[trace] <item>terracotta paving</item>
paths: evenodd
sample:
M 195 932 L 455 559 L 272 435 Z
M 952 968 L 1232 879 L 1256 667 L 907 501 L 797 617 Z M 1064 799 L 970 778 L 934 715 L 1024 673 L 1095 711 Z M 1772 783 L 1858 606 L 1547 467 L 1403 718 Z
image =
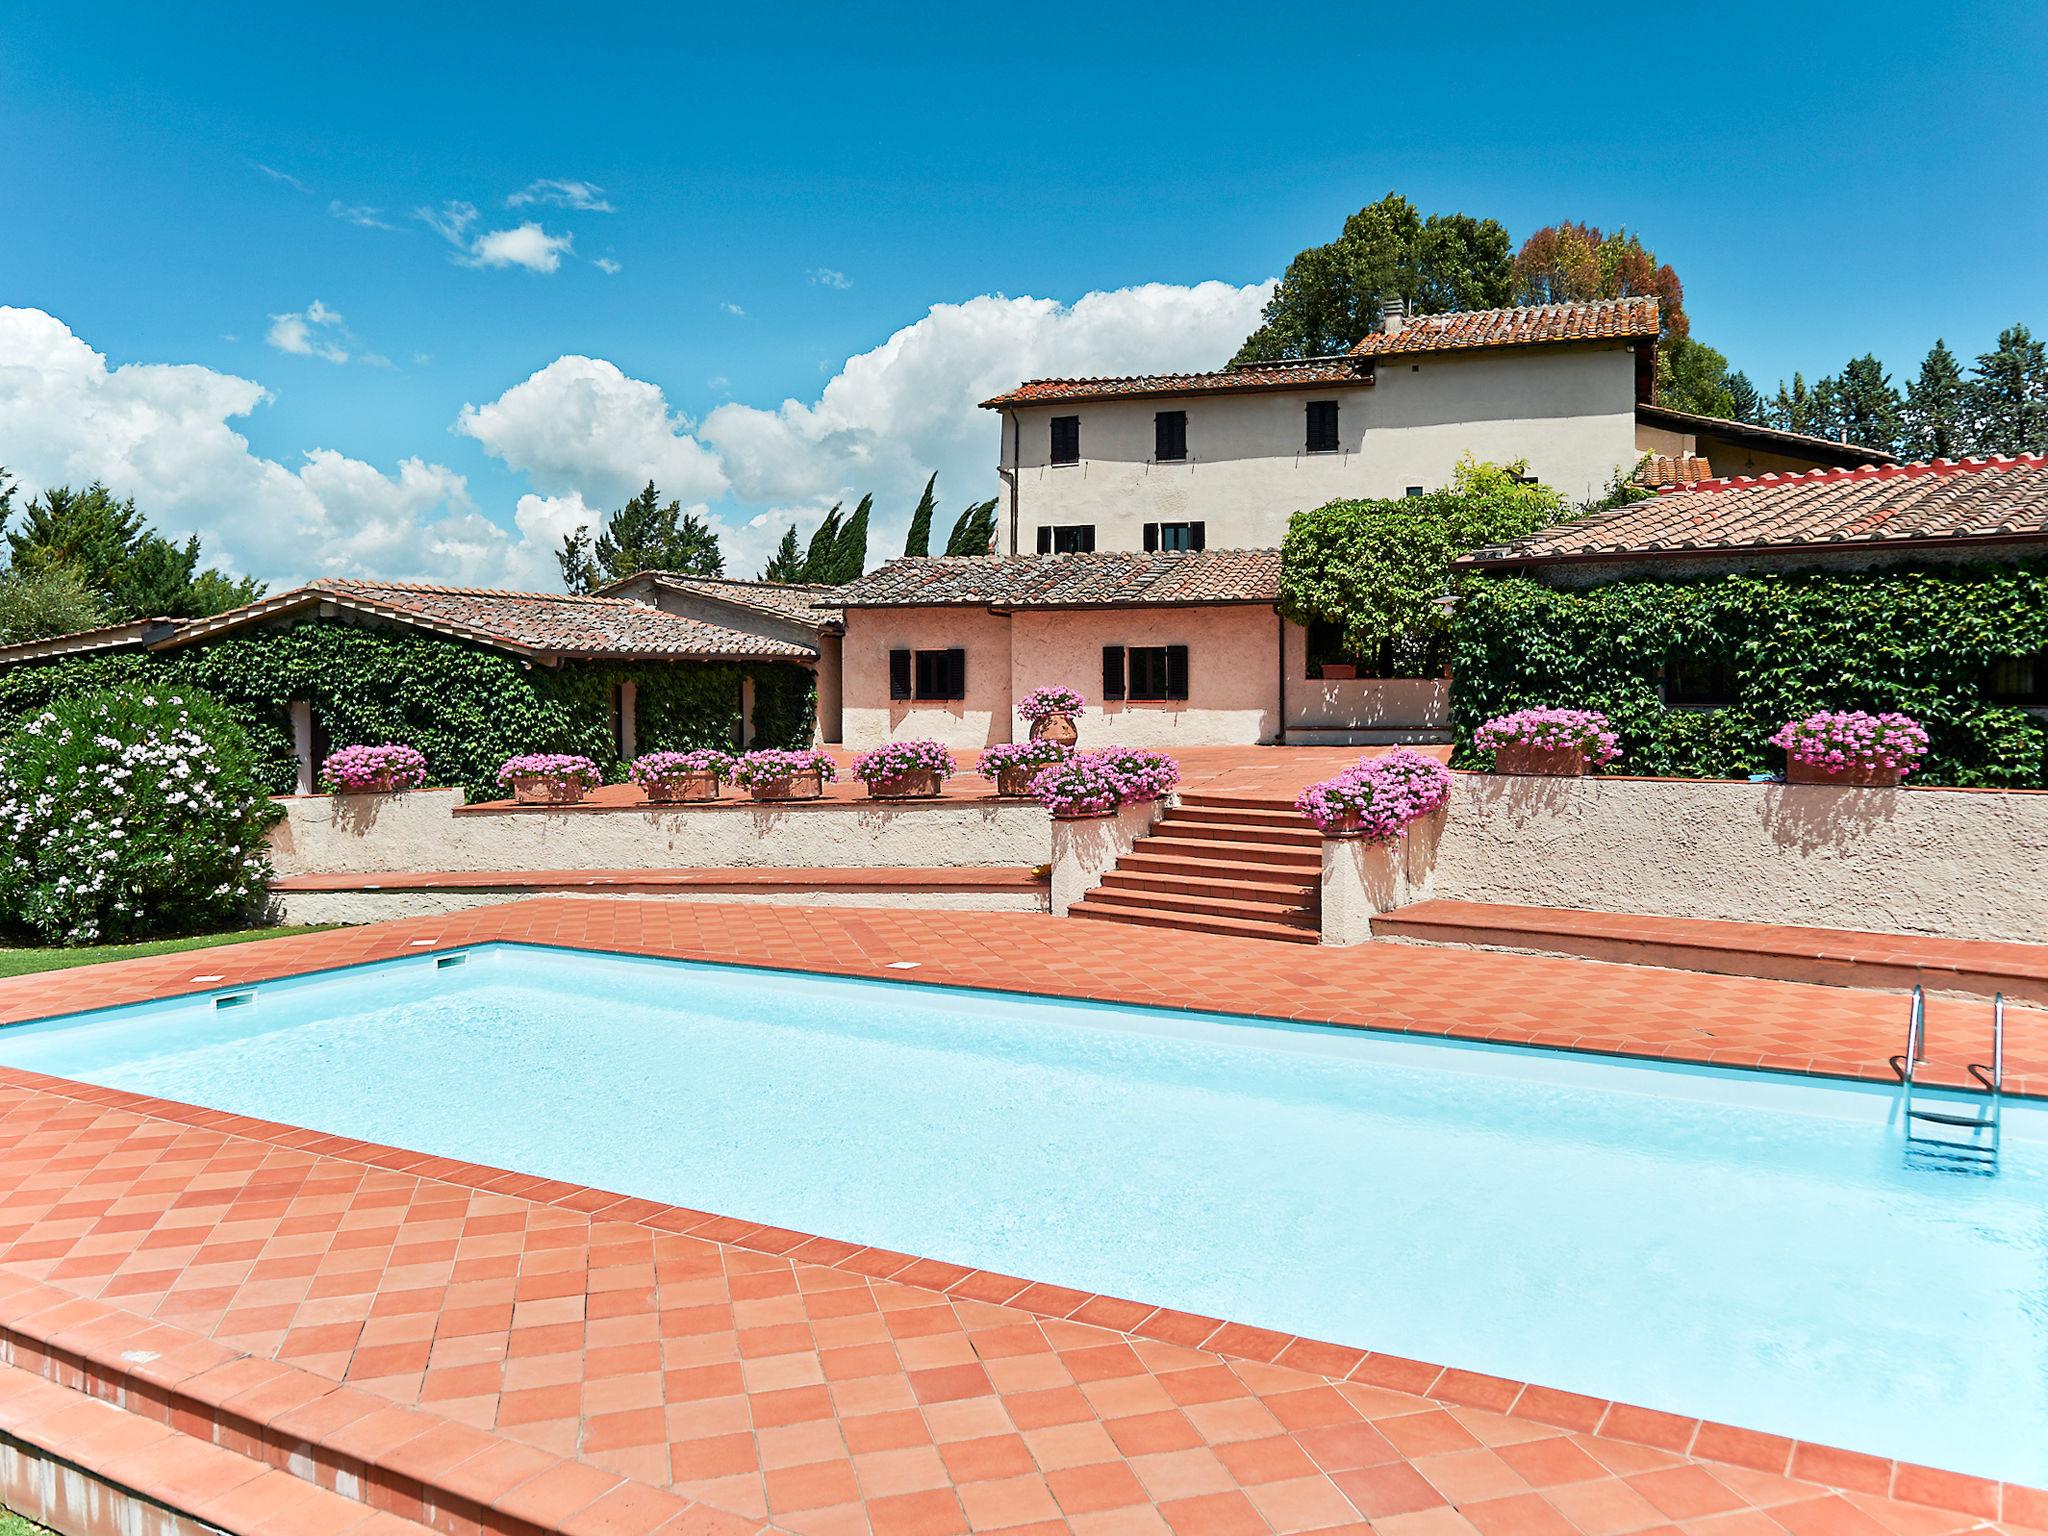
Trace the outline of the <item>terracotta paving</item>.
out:
M 707 1509 L 801 1533 L 966 1531 L 1474 1533 L 1896 1533 L 2048 1528 L 2048 1495 L 1944 1474 L 1064 1289 L 1056 1276 L 1010 1278 L 546 1181 L 10 1071 L 0 1075 L 0 1325 L 19 1365 L 23 1338 L 73 1329 L 109 1361 L 178 1357 L 177 1339 L 209 1351 L 201 1377 L 260 1401 L 245 1411 L 285 1446 L 333 1438 L 417 1489 L 464 1488 L 493 1508 L 565 1508 L 528 1528 L 625 1533 L 703 1529 Z M 14 1019 L 497 938 L 1268 1013 L 1280 959 L 1292 1016 L 1879 1075 L 1904 1026 L 1896 996 L 1530 956 L 1383 947 L 1311 951 L 1014 914 L 745 907 L 557 899 L 0 982 L 0 1015 Z M 2048 1016 L 2015 1011 L 2011 1059 L 2048 1082 Z M 456 1502 L 418 1513 L 454 1536 L 483 1527 Z

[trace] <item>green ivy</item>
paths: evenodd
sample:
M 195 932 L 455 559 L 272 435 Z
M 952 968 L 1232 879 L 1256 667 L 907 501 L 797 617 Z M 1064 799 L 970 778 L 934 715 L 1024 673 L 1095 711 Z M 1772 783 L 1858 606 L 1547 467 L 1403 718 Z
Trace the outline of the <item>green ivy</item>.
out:
M 1892 569 L 1870 573 L 1804 572 L 1730 575 L 1682 580 L 1626 580 L 1583 590 L 1557 589 L 1522 576 L 1468 581 L 1453 631 L 1454 717 L 1460 763 L 1478 766 L 1471 733 L 1486 719 L 1527 706 L 1578 706 L 1604 711 L 1621 739 L 1621 756 L 1610 772 L 1729 778 L 1783 768 L 1783 754 L 1767 742 L 1783 722 L 1820 709 L 1897 710 L 1923 722 L 1931 736 L 1930 753 L 1916 782 L 1972 786 L 2048 786 L 2048 721 L 1991 700 L 1986 687 L 1994 661 L 2048 649 L 2048 564 Z M 1659 691 L 1665 657 L 1683 654 L 1723 661 L 1735 674 L 1735 704 L 1712 710 L 1666 708 Z
M 756 677 L 756 744 L 789 747 L 808 742 L 813 725 L 809 669 L 782 662 L 752 666 L 688 662 L 572 663 L 551 670 L 445 637 L 311 620 L 287 629 L 248 631 L 175 651 L 66 659 L 0 668 L 0 731 L 58 698 L 143 678 L 201 688 L 219 701 L 245 730 L 266 783 L 278 794 L 294 789 L 297 770 L 288 712 L 292 702 L 309 701 L 335 745 L 396 741 L 415 746 L 427 758 L 430 784 L 463 785 L 471 799 L 496 798 L 503 792 L 493 776 L 506 757 L 525 752 L 577 752 L 590 756 L 621 779 L 612 724 L 614 689 L 624 681 L 636 683 L 636 746 L 641 752 L 731 745 L 739 725 L 742 677 Z

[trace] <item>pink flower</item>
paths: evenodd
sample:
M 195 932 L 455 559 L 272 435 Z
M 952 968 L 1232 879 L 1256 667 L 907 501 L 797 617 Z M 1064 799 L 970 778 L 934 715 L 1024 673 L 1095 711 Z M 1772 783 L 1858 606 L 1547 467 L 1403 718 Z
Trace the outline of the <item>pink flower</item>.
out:
M 1373 842 L 1404 835 L 1409 824 L 1443 806 L 1449 799 L 1453 780 L 1447 768 L 1432 757 L 1401 747 L 1380 757 L 1364 759 L 1334 778 L 1307 786 L 1298 797 L 1295 808 L 1324 831 L 1354 830 Z
M 1544 751 L 1582 750 L 1588 762 L 1599 767 L 1619 756 L 1618 737 L 1610 728 L 1607 718 L 1598 711 L 1554 708 L 1530 708 L 1488 720 L 1474 732 L 1474 745 L 1481 750 L 1497 750 L 1503 746 L 1520 745 Z

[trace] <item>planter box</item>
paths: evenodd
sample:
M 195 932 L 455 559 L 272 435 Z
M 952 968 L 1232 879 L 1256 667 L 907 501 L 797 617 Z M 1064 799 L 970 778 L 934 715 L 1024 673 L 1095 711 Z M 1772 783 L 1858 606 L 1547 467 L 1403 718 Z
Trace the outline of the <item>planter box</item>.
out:
M 1022 798 L 1028 794 L 1031 781 L 1042 769 L 1033 767 L 999 769 L 995 778 L 995 792 L 1001 796 Z
M 716 801 L 719 797 L 721 784 L 715 773 L 689 774 L 679 778 L 659 781 L 643 786 L 645 797 L 650 803 L 665 804 Z
M 1496 748 L 1494 772 L 1500 774 L 1575 777 L 1583 776 L 1586 769 L 1586 758 L 1583 748 L 1575 747 L 1552 751 L 1518 743 Z
M 1345 681 L 1356 680 L 1358 675 L 1356 663 L 1326 663 L 1321 664 L 1319 671 L 1320 679 L 1327 681 Z
M 889 779 L 874 780 L 867 783 L 869 798 L 884 800 L 934 798 L 941 794 L 943 779 L 936 771 L 924 770 L 905 774 Z
M 526 805 L 564 805 L 580 803 L 586 796 L 589 787 L 582 779 L 558 779 L 520 774 L 513 781 L 515 803 Z
M 1902 778 L 1900 770 L 1865 764 L 1850 765 L 1838 773 L 1830 773 L 1823 765 L 1803 761 L 1788 754 L 1786 776 L 1787 784 L 1824 785 L 1839 787 L 1868 787 L 1897 788 Z
M 1029 736 L 1033 740 L 1047 740 L 1066 745 L 1073 745 L 1078 740 L 1078 732 L 1072 715 L 1056 714 L 1031 722 Z
M 756 784 L 750 787 L 751 797 L 757 801 L 777 802 L 821 799 L 823 795 L 823 783 L 821 771 L 813 769 L 790 777 Z
M 411 787 L 396 784 L 392 775 L 380 774 L 361 784 L 338 788 L 330 792 L 337 795 L 359 795 L 404 793 Z

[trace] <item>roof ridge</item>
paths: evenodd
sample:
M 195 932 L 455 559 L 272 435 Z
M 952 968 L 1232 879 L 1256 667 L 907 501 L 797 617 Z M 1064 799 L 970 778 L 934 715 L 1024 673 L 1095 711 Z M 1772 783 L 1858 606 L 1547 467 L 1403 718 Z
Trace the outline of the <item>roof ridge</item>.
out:
M 2024 467 L 2048 468 L 2048 454 L 2022 454 L 2015 455 L 1969 456 L 1959 460 L 1941 458 L 1884 465 L 1873 464 L 1844 468 L 1826 468 L 1783 474 L 1768 472 L 1759 476 L 1725 476 L 1697 481 L 1690 485 L 1661 486 L 1656 490 L 1659 497 L 1736 489 L 1855 480 L 1917 478 L 1930 474 L 1940 476 Z
M 641 608 L 629 599 L 615 598 L 599 594 L 559 593 L 530 590 L 360 578 L 318 577 L 293 590 L 339 591 L 360 593 L 373 590 L 501 598 L 606 605 L 625 604 Z

